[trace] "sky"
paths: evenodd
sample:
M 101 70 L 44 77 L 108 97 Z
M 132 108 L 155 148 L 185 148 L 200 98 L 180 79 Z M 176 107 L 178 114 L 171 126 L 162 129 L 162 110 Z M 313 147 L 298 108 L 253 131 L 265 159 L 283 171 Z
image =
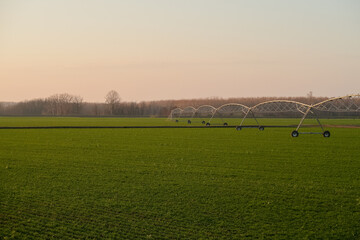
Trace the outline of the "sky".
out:
M 19 101 L 46 97 L 58 93 L 68 93 L 82 96 L 86 102 L 104 102 L 106 93 L 111 90 L 118 91 L 123 101 L 133 101 L 217 97 L 304 96 L 311 90 L 315 96 L 339 96 L 360 93 L 360 0 L 304 0 L 300 1 L 278 0 L 91 0 L 0 0 L 0 101 Z

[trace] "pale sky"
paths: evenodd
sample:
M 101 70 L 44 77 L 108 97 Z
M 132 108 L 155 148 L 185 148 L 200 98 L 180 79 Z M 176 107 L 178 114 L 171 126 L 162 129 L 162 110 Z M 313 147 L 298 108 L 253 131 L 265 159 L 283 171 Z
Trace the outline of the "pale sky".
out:
M 303 0 L 299 1 L 281 0 L 149 0 L 0 0 L 0 101 L 16 101 L 49 96 L 56 93 L 69 93 L 83 96 L 85 101 L 104 102 L 104 97 L 109 90 L 117 90 L 124 101 L 216 97 L 285 96 L 303 96 L 312 90 L 315 96 L 339 96 L 360 92 L 360 0 Z

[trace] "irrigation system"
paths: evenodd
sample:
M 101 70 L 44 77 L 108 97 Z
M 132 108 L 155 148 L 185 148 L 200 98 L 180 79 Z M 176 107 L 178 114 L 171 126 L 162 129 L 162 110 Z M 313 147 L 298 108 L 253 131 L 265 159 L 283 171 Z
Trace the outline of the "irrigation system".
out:
M 360 94 L 354 94 L 341 97 L 331 98 L 315 104 L 307 104 L 299 102 L 286 100 L 275 100 L 263 102 L 250 107 L 239 103 L 228 103 L 216 108 L 210 105 L 203 105 L 197 108 L 190 106 L 183 109 L 179 108 L 173 109 L 169 115 L 169 119 L 178 122 L 182 119 L 186 119 L 188 124 L 190 124 L 196 119 L 200 119 L 201 123 L 207 126 L 210 126 L 213 119 L 220 119 L 225 127 L 229 125 L 226 119 L 235 118 L 239 118 L 239 123 L 236 127 L 236 130 L 241 130 L 242 128 L 249 127 L 244 125 L 244 121 L 248 118 L 253 118 L 256 123 L 256 127 L 260 130 L 264 130 L 264 126 L 259 123 L 260 118 L 267 117 L 273 118 L 281 116 L 281 114 L 291 114 L 300 118 L 300 121 L 296 128 L 291 132 L 291 137 L 297 137 L 301 134 L 321 134 L 325 137 L 330 137 L 330 132 L 324 128 L 319 119 L 319 115 L 329 114 L 334 113 L 338 116 L 351 114 L 360 115 Z M 305 119 L 311 115 L 314 118 L 321 129 L 321 132 L 301 132 L 300 129 L 303 124 Z

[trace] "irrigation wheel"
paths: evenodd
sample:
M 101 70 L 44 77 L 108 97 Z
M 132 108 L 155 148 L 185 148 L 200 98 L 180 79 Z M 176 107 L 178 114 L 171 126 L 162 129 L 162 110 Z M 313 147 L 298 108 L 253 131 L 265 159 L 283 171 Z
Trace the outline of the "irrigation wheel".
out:
M 299 135 L 298 131 L 294 130 L 293 132 L 292 130 L 291 136 L 294 137 L 298 137 Z
M 323 134 L 324 137 L 330 137 L 330 132 L 328 131 L 324 131 Z

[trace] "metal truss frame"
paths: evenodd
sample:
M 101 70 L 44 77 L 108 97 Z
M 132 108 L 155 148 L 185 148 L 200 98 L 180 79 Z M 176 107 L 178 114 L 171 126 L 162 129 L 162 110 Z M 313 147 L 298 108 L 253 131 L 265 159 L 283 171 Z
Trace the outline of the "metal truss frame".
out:
M 246 118 L 251 114 L 253 119 L 255 120 L 258 126 L 259 130 L 264 130 L 264 127 L 260 125 L 255 113 L 272 113 L 293 112 L 298 112 L 304 115 L 308 110 L 310 106 L 310 105 L 295 101 L 287 100 L 271 100 L 273 101 L 268 101 L 260 103 L 254 106 L 249 108 L 248 111 L 242 120 L 239 126 L 236 127 L 237 130 L 241 130 L 243 126 L 243 124 Z M 318 122 L 320 125 L 322 127 L 320 122 L 316 116 Z M 301 123 L 300 125 L 297 127 L 300 127 Z
M 325 100 L 316 104 L 310 105 L 307 110 L 304 114 L 299 124 L 296 129 L 290 134 L 294 137 L 297 137 L 301 132 L 298 131 L 309 112 L 316 116 L 316 119 L 322 130 L 320 133 L 316 132 L 302 132 L 303 135 L 304 133 L 310 134 L 321 134 L 325 137 L 330 137 L 330 132 L 324 129 L 323 125 L 320 122 L 314 110 L 322 111 L 335 112 L 360 112 L 360 94 L 354 94 L 352 95 L 348 95 L 340 97 L 337 97 Z
M 199 117 L 201 121 L 202 124 L 206 124 L 206 126 L 210 126 L 210 123 L 205 121 L 202 115 L 203 114 L 208 114 L 211 118 L 214 114 L 215 111 L 216 113 L 216 108 L 211 105 L 203 105 L 197 108 L 195 114 L 194 112 L 193 118 Z
M 355 112 L 360 113 L 360 94 L 353 94 L 340 97 L 331 98 L 321 102 L 311 105 L 295 101 L 285 100 L 275 100 L 263 102 L 251 107 L 249 107 L 239 103 L 228 103 L 216 108 L 210 105 L 203 105 L 197 108 L 191 107 L 187 107 L 183 109 L 177 108 L 171 111 L 169 118 L 171 120 L 176 116 L 179 118 L 188 117 L 188 123 L 191 123 L 191 119 L 202 113 L 210 114 L 211 116 L 206 125 L 210 127 L 210 123 L 216 114 L 236 112 L 241 112 L 245 114 L 240 123 L 235 129 L 240 130 L 244 127 L 243 124 L 245 120 L 250 114 L 256 122 L 259 130 L 264 130 L 264 126 L 261 126 L 255 114 L 294 112 L 302 113 L 302 117 L 296 128 L 291 134 L 292 137 L 297 137 L 301 134 L 321 134 L 325 137 L 330 137 L 330 131 L 325 130 L 318 117 L 315 111 L 340 112 Z M 299 132 L 299 130 L 303 124 L 304 121 L 309 114 L 313 115 L 322 131 L 323 132 Z M 220 117 L 226 126 L 227 124 L 223 119 L 223 117 Z M 205 124 L 205 122 L 201 116 L 202 123 Z
M 183 110 L 184 109 L 178 108 L 174 108 L 176 109 L 171 110 L 170 114 L 168 118 L 168 120 L 173 120 L 175 117 L 175 121 L 178 121 L 179 116 L 180 117 Z
M 223 120 L 223 114 L 230 114 L 234 113 L 241 112 L 246 115 L 249 109 L 249 107 L 242 104 L 236 103 L 228 103 L 216 108 L 216 109 L 212 115 L 208 122 L 210 126 L 210 123 L 211 121 L 217 114 L 220 115 L 220 118 L 223 123 L 224 126 L 226 126 L 229 124 Z
M 179 117 L 180 118 L 188 118 L 187 123 L 191 124 L 191 120 L 196 112 L 197 110 L 197 109 L 191 106 L 187 106 L 189 107 L 184 108 Z

